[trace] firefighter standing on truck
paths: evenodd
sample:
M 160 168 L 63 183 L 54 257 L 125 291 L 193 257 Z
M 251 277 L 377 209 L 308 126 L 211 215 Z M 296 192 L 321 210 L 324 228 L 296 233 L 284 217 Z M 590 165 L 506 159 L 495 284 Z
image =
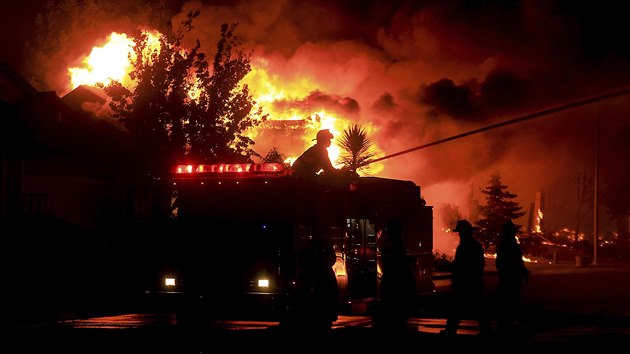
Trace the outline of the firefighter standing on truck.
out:
M 327 148 L 331 146 L 331 141 L 334 137 L 332 133 L 327 129 L 323 129 L 318 132 L 316 136 L 316 144 L 305 151 L 293 164 L 293 169 L 296 176 L 304 178 L 317 178 L 320 171 L 323 170 L 322 174 L 330 174 L 337 171 L 332 164 L 329 157 Z

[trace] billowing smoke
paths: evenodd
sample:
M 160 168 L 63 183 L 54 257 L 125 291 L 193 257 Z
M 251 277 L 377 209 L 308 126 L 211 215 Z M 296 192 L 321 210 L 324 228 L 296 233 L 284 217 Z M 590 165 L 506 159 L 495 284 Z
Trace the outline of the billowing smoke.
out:
M 323 109 L 327 111 L 336 113 L 345 117 L 354 118 L 358 117 L 360 112 L 359 102 L 349 97 L 342 97 L 335 95 L 326 94 L 316 90 L 309 93 L 304 99 L 293 99 L 287 100 L 285 99 L 277 100 L 271 103 L 276 110 L 286 110 L 297 109 L 303 111 L 308 111 L 315 112 Z
M 244 48 L 252 50 L 254 61 L 264 58 L 269 74 L 288 86 L 307 83 L 309 94 L 275 102 L 276 107 L 309 107 L 334 111 L 360 124 L 369 123 L 376 127 L 373 138 L 387 155 L 573 100 L 614 90 L 630 83 L 630 51 L 620 4 L 611 2 L 521 1 L 484 2 L 455 0 L 428 2 L 379 0 L 365 1 L 253 1 L 166 1 L 166 10 L 173 10 L 172 23 L 176 27 L 190 11 L 201 10 L 187 41 L 199 40 L 209 53 L 218 39 L 220 24 L 238 22 L 237 34 Z M 378 175 L 412 180 L 419 184 L 428 203 L 439 213 L 441 204 L 456 204 L 464 217 L 470 217 L 471 200 L 481 198 L 479 191 L 497 170 L 527 212 L 536 192 L 545 190 L 547 226 L 551 230 L 574 224 L 571 176 L 583 169 L 594 173 L 595 119 L 600 121 L 600 137 L 617 130 L 613 125 L 627 126 L 629 108 L 622 97 L 611 101 L 577 108 L 445 143 L 383 161 L 385 169 Z M 44 86 L 64 93 L 66 70 L 110 32 L 129 30 L 138 25 L 158 26 L 145 1 L 90 1 L 87 8 L 57 7 L 44 24 L 47 37 L 53 40 L 43 47 L 31 47 L 35 68 L 44 68 Z M 436 232 L 435 243 L 438 249 L 451 248 L 452 236 Z M 617 139 L 614 151 L 604 146 L 602 152 L 630 151 L 629 139 Z M 449 227 L 436 214 L 435 231 Z M 527 216 L 517 222 L 525 225 Z

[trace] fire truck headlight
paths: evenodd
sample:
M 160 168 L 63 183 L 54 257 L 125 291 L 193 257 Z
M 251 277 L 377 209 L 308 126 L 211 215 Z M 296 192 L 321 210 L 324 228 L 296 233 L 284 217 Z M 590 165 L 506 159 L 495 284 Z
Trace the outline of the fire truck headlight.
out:
M 267 279 L 258 279 L 257 281 L 258 287 L 269 288 L 269 280 Z
M 164 278 L 164 286 L 168 288 L 172 288 L 176 286 L 176 279 L 173 277 L 168 276 Z

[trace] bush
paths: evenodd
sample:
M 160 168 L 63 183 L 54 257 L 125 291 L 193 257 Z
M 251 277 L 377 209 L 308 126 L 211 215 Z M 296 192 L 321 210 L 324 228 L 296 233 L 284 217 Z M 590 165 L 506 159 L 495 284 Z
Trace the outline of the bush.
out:
M 444 253 L 440 253 L 439 251 L 433 251 L 433 272 L 450 272 L 452 269 L 452 265 L 455 258 Z

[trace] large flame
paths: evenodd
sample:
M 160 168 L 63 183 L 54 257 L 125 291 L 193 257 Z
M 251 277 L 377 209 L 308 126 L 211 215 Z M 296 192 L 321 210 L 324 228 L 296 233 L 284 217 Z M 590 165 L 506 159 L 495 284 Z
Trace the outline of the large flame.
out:
M 286 162 L 291 163 L 307 148 L 311 146 L 318 129 L 329 129 L 335 137 L 329 151 L 329 155 L 336 167 L 340 167 L 337 161 L 342 151 L 335 142 L 342 136 L 342 132 L 353 124 L 347 117 L 340 116 L 321 107 L 308 107 L 275 109 L 274 102 L 279 101 L 303 100 L 318 87 L 316 80 L 308 75 L 296 76 L 288 81 L 270 73 L 266 59 L 257 58 L 251 62 L 252 69 L 242 82 L 248 85 L 255 101 L 269 116 L 269 120 L 265 125 L 245 133 L 256 142 L 259 153 L 263 155 L 274 147 L 288 156 Z M 83 85 L 94 86 L 100 84 L 107 85 L 114 81 L 120 82 L 126 87 L 130 88 L 134 85 L 129 76 L 134 67 L 135 55 L 134 51 L 135 41 L 126 35 L 112 32 L 103 46 L 93 48 L 91 52 L 83 61 L 84 66 L 70 68 L 69 72 L 73 88 Z M 155 31 L 143 31 L 147 37 L 150 50 L 159 50 L 161 34 Z M 371 124 L 361 124 L 370 138 L 377 131 Z M 382 170 L 382 164 L 374 164 L 369 172 L 376 173 Z M 378 154 L 382 153 L 374 143 L 373 150 Z M 199 92 L 191 92 L 190 97 L 194 99 Z M 276 132 L 281 130 L 282 134 Z
M 86 67 L 74 67 L 69 69 L 71 79 L 72 87 L 75 88 L 81 85 L 85 85 L 94 86 L 99 83 L 107 85 L 112 81 L 118 81 L 124 84 L 129 84 L 130 80 L 128 74 L 132 69 L 132 65 L 129 57 L 132 52 L 135 45 L 132 39 L 125 34 L 121 34 L 114 32 L 109 35 L 106 43 L 101 47 L 94 47 L 88 57 L 82 61 Z
M 94 86 L 100 84 L 107 85 L 114 81 L 120 82 L 127 87 L 134 85 L 131 80 L 129 74 L 133 69 L 136 58 L 134 50 L 135 44 L 134 40 L 123 33 L 112 32 L 103 46 L 93 48 L 91 52 L 83 61 L 84 67 L 73 67 L 68 69 L 71 78 L 72 88 L 76 88 L 81 85 Z M 148 58 L 151 51 L 160 51 L 160 40 L 161 34 L 156 31 L 146 30 L 142 32 L 147 36 L 147 47 L 142 55 Z

